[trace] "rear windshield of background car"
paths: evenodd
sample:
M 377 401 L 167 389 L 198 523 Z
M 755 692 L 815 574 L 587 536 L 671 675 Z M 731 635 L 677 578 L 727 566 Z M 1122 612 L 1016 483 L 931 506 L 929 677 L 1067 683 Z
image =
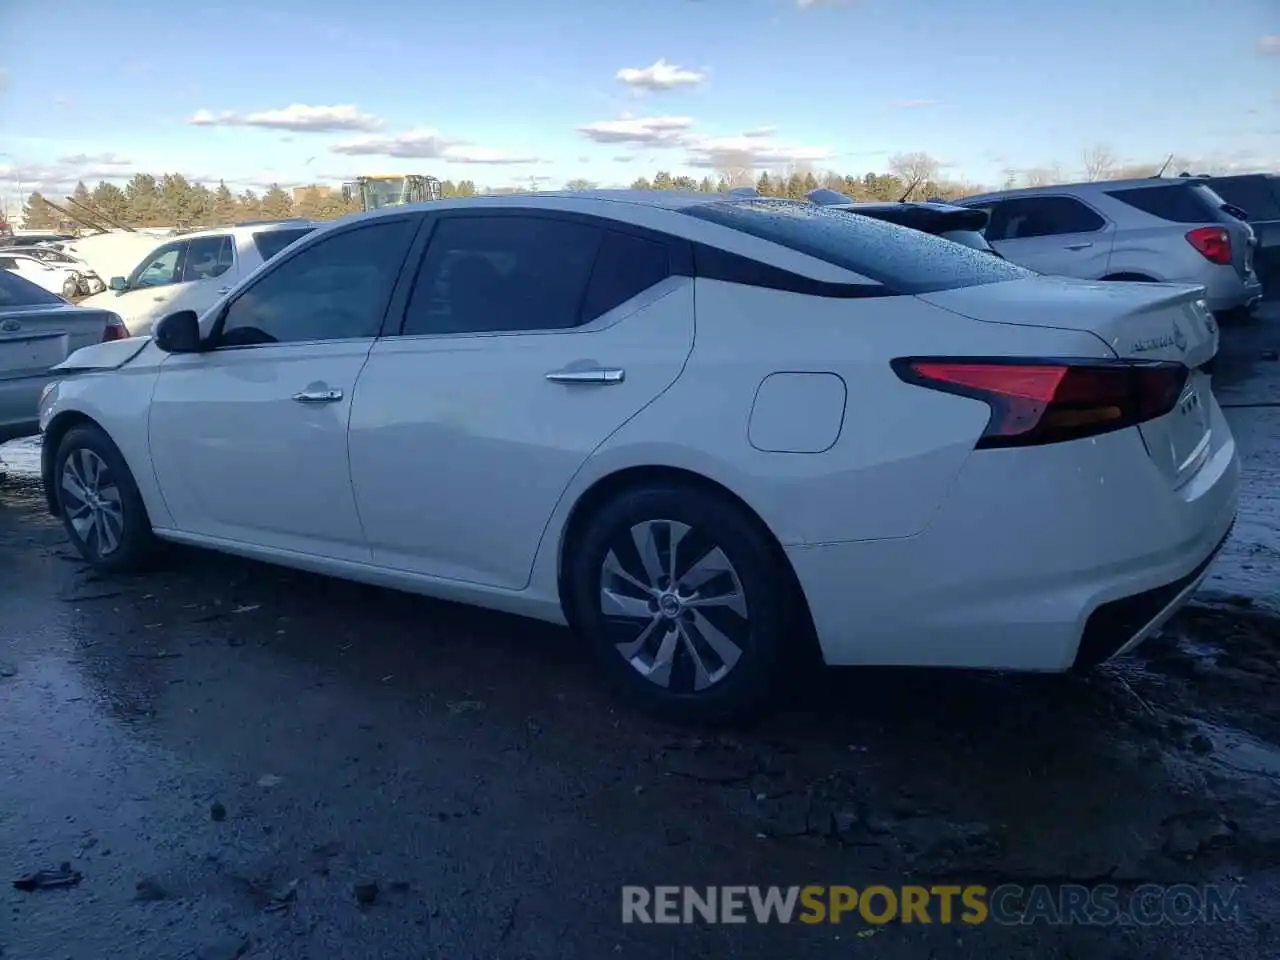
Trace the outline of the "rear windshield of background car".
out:
M 1225 201 L 1204 184 L 1177 183 L 1162 186 L 1134 188 L 1108 191 L 1110 196 L 1134 208 L 1167 221 L 1181 223 L 1212 223 L 1230 219 L 1222 210 Z
M 686 214 L 766 240 L 860 274 L 888 287 L 887 292 L 918 294 L 1033 277 L 1032 272 L 978 250 L 915 230 L 837 209 L 789 200 L 753 198 L 740 201 L 703 203 L 685 210 Z
M 1217 178 L 1212 179 L 1209 184 L 1212 190 L 1227 202 L 1244 210 L 1251 221 L 1263 221 L 1280 220 L 1280 179 L 1259 174 Z
M 264 261 L 268 260 L 292 243 L 311 232 L 315 228 L 283 229 L 259 232 L 252 235 L 253 243 Z
M 46 304 L 55 304 L 63 302 L 62 298 L 14 274 L 7 269 L 0 269 L 0 308 Z

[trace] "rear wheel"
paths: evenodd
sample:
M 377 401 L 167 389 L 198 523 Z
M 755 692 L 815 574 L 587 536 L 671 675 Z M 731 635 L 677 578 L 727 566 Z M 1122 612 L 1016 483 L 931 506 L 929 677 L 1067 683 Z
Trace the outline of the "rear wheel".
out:
M 756 519 L 728 499 L 692 486 L 653 486 L 625 491 L 589 519 L 566 564 L 565 594 L 571 618 L 585 636 L 602 670 L 621 694 L 645 710 L 667 718 L 714 723 L 745 719 L 762 711 L 777 691 L 788 658 L 801 659 L 794 580 Z
M 69 538 L 86 561 L 104 572 L 118 572 L 138 567 L 151 553 L 155 542 L 143 502 L 133 477 L 119 450 L 106 434 L 97 426 L 86 424 L 69 430 L 59 445 L 53 472 L 60 515 Z

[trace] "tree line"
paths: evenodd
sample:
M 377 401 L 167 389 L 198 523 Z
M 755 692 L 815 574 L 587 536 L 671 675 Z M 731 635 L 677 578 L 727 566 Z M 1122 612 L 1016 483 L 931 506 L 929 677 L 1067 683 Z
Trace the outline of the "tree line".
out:
M 219 226 L 247 220 L 297 218 L 330 220 L 358 210 L 358 201 L 345 201 L 338 189 L 300 190 L 298 199 L 275 183 L 260 194 L 250 189 L 236 194 L 223 182 L 212 188 L 171 172 L 157 176 L 140 172 L 122 187 L 104 180 L 91 190 L 81 181 L 68 198 L 49 198 L 53 207 L 38 193 L 32 193 L 24 206 L 24 224 L 31 229 L 71 229 L 77 225 L 56 208 L 110 226 L 121 224 L 133 227 L 168 226 L 190 229 Z M 834 190 L 860 201 L 939 198 L 952 199 L 996 188 L 954 180 L 944 177 L 945 164 L 925 153 L 903 153 L 888 158 L 887 171 L 850 174 L 817 171 L 807 164 L 794 164 L 784 169 L 759 171 L 745 157 L 740 165 L 727 165 L 700 179 L 659 170 L 651 177 L 640 176 L 630 186 L 636 189 L 717 192 L 750 185 L 764 195 L 800 199 L 819 186 Z M 1034 186 L 1076 179 L 1103 180 L 1151 176 L 1161 170 L 1161 164 L 1122 165 L 1106 146 L 1097 145 L 1083 152 L 1079 171 L 1065 171 L 1060 165 L 1004 171 L 1002 187 Z M 447 198 L 472 196 L 481 193 L 524 193 L 523 188 L 478 188 L 473 181 L 442 181 L 442 195 Z M 582 178 L 565 183 L 566 190 L 592 190 L 600 185 Z M 1164 165 L 1170 174 L 1186 167 L 1187 161 L 1171 157 Z

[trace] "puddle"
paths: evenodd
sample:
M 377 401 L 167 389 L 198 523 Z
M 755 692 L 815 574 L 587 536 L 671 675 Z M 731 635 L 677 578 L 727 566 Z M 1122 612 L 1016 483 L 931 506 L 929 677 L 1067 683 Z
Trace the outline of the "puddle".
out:
M 39 436 L 11 441 L 0 445 L 0 472 L 7 474 L 11 477 L 30 478 L 38 479 L 40 475 L 40 466 L 41 446 Z

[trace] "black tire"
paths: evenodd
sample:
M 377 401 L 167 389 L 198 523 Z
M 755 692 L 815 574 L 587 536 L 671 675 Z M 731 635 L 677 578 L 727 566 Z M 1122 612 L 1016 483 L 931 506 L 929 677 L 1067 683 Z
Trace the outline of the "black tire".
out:
M 792 574 L 759 523 L 736 504 L 713 492 L 679 484 L 641 487 L 623 492 L 593 514 L 567 549 L 564 589 L 568 618 L 583 635 L 605 676 L 624 698 L 646 712 L 675 721 L 720 724 L 754 719 L 768 708 L 794 666 L 805 661 L 796 588 Z M 658 562 L 669 573 L 670 551 L 663 551 L 663 523 L 670 542 L 673 522 L 686 528 L 675 552 L 677 580 L 683 572 L 688 584 L 727 561 L 729 571 L 708 579 L 685 597 L 700 605 L 710 602 L 697 593 L 720 594 L 739 587 L 747 618 L 723 605 L 660 611 L 656 592 L 670 594 L 669 576 L 659 577 L 659 592 L 642 590 L 636 581 L 648 579 L 632 532 L 637 527 L 654 537 Z M 633 612 L 628 618 L 605 615 L 602 591 L 611 554 L 628 578 L 609 573 L 611 605 L 626 602 Z M 740 652 L 731 664 L 716 651 L 731 651 L 722 638 L 732 638 Z M 707 641 L 709 623 L 723 629 L 715 647 Z M 631 658 L 620 649 L 629 643 L 638 647 Z M 642 645 L 637 638 L 648 627 L 652 628 Z M 659 656 L 665 639 L 671 656 Z M 669 608 L 682 607 L 678 596 L 674 603 L 663 600 Z M 660 661 L 670 667 L 652 669 Z
M 55 487 L 59 515 L 70 540 L 87 562 L 101 572 L 116 573 L 139 569 L 152 554 L 156 543 L 145 507 L 135 481 L 121 453 L 105 432 L 95 425 L 83 424 L 69 430 L 58 445 L 52 477 Z M 97 523 L 84 524 L 85 515 L 94 513 L 85 500 L 77 501 L 74 478 L 90 481 L 86 488 L 91 488 L 95 468 L 97 472 L 97 502 L 105 505 L 114 502 L 119 506 L 119 520 L 104 516 L 112 512 L 105 506 L 99 511 Z M 99 535 L 100 524 L 108 524 L 110 533 L 104 537 Z M 71 484 L 65 481 L 68 471 L 72 477 Z

